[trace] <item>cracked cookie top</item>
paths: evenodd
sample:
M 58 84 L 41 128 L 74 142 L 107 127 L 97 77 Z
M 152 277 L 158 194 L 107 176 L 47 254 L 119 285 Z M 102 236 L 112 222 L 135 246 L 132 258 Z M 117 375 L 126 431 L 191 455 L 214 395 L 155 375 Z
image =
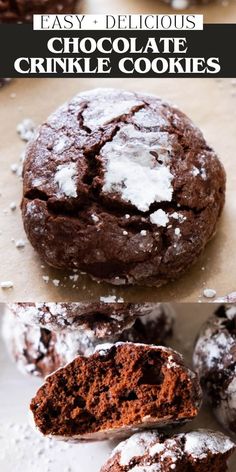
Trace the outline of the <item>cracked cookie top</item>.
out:
M 227 466 L 226 462 L 235 449 L 234 443 L 226 436 L 220 432 L 208 430 L 200 429 L 199 430 L 176 434 L 172 436 L 167 436 L 156 431 L 149 431 L 135 434 L 125 441 L 121 442 L 113 451 L 112 455 L 105 465 L 101 468 L 101 472 L 168 472 L 172 471 L 179 472 L 186 472 L 190 470 L 198 470 L 204 472 L 210 469 L 216 472 L 223 470 L 227 470 Z
M 209 178 L 216 174 L 220 165 L 214 153 L 207 145 L 201 133 L 184 114 L 153 96 L 110 89 L 99 89 L 78 94 L 73 100 L 57 110 L 39 130 L 35 140 L 29 145 L 24 170 L 24 195 L 29 198 L 40 198 L 49 202 L 53 208 L 59 201 L 62 206 L 68 204 L 72 210 L 92 200 L 100 200 L 105 205 L 117 206 L 135 213 L 153 213 L 151 208 L 158 210 L 167 202 L 197 210 L 205 207 L 213 198 L 214 187 L 209 191 Z

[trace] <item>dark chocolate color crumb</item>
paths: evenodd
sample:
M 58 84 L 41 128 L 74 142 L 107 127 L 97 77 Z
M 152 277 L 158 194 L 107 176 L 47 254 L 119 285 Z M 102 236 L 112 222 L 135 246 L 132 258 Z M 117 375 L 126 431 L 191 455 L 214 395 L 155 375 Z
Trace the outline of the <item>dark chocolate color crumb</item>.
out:
M 78 357 L 72 362 L 48 377 L 31 402 L 31 408 L 36 425 L 43 434 L 76 439 L 101 439 L 128 435 L 129 431 L 133 431 L 153 425 L 160 427 L 189 420 L 195 417 L 198 412 L 201 400 L 201 393 L 197 376 L 185 367 L 181 356 L 171 349 L 140 344 L 125 343 L 101 347 L 101 350 L 87 358 L 83 357 Z

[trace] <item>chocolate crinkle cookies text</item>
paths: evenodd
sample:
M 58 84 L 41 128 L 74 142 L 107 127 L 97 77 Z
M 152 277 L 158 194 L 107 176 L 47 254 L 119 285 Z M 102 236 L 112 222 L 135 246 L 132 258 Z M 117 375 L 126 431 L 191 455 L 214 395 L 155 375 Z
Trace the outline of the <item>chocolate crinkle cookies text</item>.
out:
M 224 204 L 225 184 L 225 172 L 214 151 L 207 145 L 201 132 L 183 113 L 154 96 L 111 89 L 99 89 L 81 93 L 50 116 L 45 124 L 39 127 L 37 134 L 28 146 L 23 172 L 24 192 L 22 203 L 22 212 L 25 230 L 34 248 L 49 265 L 59 268 L 75 268 L 88 273 L 94 279 L 107 281 L 113 284 L 142 284 L 159 286 L 180 276 L 198 257 L 213 234 Z

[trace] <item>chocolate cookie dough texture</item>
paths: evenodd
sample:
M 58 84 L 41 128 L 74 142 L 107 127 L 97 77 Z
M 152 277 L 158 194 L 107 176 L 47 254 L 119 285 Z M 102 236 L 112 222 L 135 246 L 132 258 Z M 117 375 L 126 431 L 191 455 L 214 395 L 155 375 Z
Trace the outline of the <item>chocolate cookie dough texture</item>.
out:
M 69 364 L 49 376 L 36 394 L 31 403 L 31 408 L 36 426 L 45 435 L 60 437 L 65 439 L 92 440 L 126 436 L 140 429 L 151 427 L 160 427 L 185 422 L 195 417 L 198 412 L 201 400 L 201 392 L 197 376 L 185 367 L 181 356 L 172 349 L 141 344 L 125 343 L 100 346 L 94 354 L 88 357 L 79 356 Z
M 100 89 L 81 93 L 50 116 L 46 122 L 39 127 L 37 135 L 28 146 L 23 174 L 24 185 L 22 205 L 22 212 L 25 230 L 30 241 L 37 252 L 51 266 L 63 269 L 76 268 L 87 273 L 95 279 L 108 281 L 113 284 L 142 284 L 159 286 L 180 276 L 198 257 L 213 234 L 224 204 L 225 184 L 225 172 L 215 153 L 207 144 L 201 132 L 183 113 L 154 96 L 111 89 Z
M 147 314 L 132 319 L 128 326 L 124 326 L 122 331 L 120 326 L 118 330 L 112 328 L 108 331 L 104 327 L 104 321 L 96 322 L 96 331 L 92 330 L 91 324 L 85 324 L 77 329 L 61 329 L 56 331 L 52 331 L 36 324 L 28 324 L 23 322 L 20 316 L 18 319 L 15 312 L 6 312 L 3 319 L 3 336 L 11 356 L 16 363 L 20 371 L 24 373 L 44 377 L 59 368 L 72 361 L 76 356 L 81 355 L 87 356 L 93 353 L 97 345 L 105 342 L 126 341 L 163 344 L 167 336 L 171 335 L 173 324 L 173 316 L 168 306 L 161 306 L 153 304 L 153 309 Z M 135 314 L 135 305 L 133 305 L 133 310 Z M 136 311 L 142 312 L 137 307 Z M 143 312 L 148 311 L 146 307 Z
M 32 21 L 33 14 L 57 14 L 74 13 L 77 2 L 76 0 L 14 0 L 14 2 L 10 0 L 1 0 L 0 5 L 0 22 L 11 22 L 9 23 L 18 22 L 28 22 Z
M 216 311 L 203 326 L 196 343 L 193 358 L 194 366 L 199 375 L 204 392 L 217 418 L 222 425 L 233 434 L 236 434 L 236 305 L 222 305 Z
M 235 449 L 235 445 L 228 437 L 221 433 L 208 430 L 199 430 L 167 436 L 154 431 L 149 431 L 135 434 L 125 441 L 119 444 L 114 450 L 110 458 L 102 468 L 100 472 L 169 472 L 173 470 L 176 472 L 223 472 L 228 470 L 227 463 L 228 459 Z

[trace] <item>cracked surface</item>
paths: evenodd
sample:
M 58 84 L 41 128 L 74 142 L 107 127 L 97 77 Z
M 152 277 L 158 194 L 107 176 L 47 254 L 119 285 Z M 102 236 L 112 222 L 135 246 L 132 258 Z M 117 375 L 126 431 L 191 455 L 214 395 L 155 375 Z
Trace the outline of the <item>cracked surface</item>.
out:
M 130 326 L 123 327 L 124 331 L 116 330 L 110 331 L 104 330 L 104 323 L 100 323 L 99 337 L 95 337 L 98 329 L 93 331 L 89 326 L 83 326 L 83 329 L 52 331 L 41 327 L 37 324 L 31 325 L 25 323 L 11 312 L 6 312 L 3 321 L 3 335 L 7 348 L 20 371 L 26 374 L 45 377 L 57 369 L 72 361 L 77 355 L 89 355 L 93 353 L 97 345 L 105 342 L 128 341 L 151 344 L 163 344 L 167 336 L 172 333 L 173 321 L 173 316 L 165 306 L 156 310 L 155 312 L 141 316 L 133 320 Z
M 76 439 L 101 439 L 127 435 L 132 431 L 151 426 L 162 426 L 189 420 L 196 416 L 200 404 L 201 394 L 197 376 L 185 367 L 181 356 L 170 348 L 149 346 L 144 344 L 119 343 L 114 345 L 102 345 L 95 354 L 88 357 L 78 357 L 72 362 L 48 377 L 31 402 L 31 408 L 36 426 L 43 434 Z
M 33 14 L 56 13 L 74 13 L 75 8 L 77 1 L 73 0 L 0 0 L 0 22 L 27 22 L 32 21 Z
M 90 274 L 94 278 L 116 284 L 142 284 L 159 286 L 181 275 L 197 258 L 214 232 L 224 204 L 225 182 L 224 170 L 213 150 L 206 143 L 201 133 L 184 114 L 155 97 L 110 89 L 99 89 L 77 95 L 73 100 L 60 108 L 39 128 L 37 136 L 29 146 L 23 174 L 24 180 L 24 192 L 22 207 L 25 230 L 33 246 L 47 263 L 58 268 L 75 267 Z
M 15 303 L 7 305 L 11 312 L 22 322 L 28 325 L 43 327 L 53 331 L 70 330 L 87 330 L 96 338 L 101 339 L 119 334 L 134 323 L 137 317 L 144 316 L 151 318 L 158 317 L 165 308 L 160 308 L 160 305 L 156 303 L 145 303 L 141 304 L 127 303 L 52 303 Z
M 5 78 L 0 78 L 0 88 L 4 86 L 5 85 L 10 82 L 11 79 Z
M 196 342 L 193 358 L 194 366 L 200 377 L 202 386 L 205 394 L 216 416 L 223 426 L 236 436 L 236 305 L 221 305 L 203 326 Z
M 209 472 L 223 472 L 228 470 L 227 463 L 228 459 L 235 449 L 234 443 L 226 436 L 219 432 L 201 429 L 199 430 L 167 436 L 154 431 L 142 433 L 137 433 L 118 445 L 114 450 L 110 458 L 102 468 L 100 472 L 169 472 L 173 470 L 176 472 Z

